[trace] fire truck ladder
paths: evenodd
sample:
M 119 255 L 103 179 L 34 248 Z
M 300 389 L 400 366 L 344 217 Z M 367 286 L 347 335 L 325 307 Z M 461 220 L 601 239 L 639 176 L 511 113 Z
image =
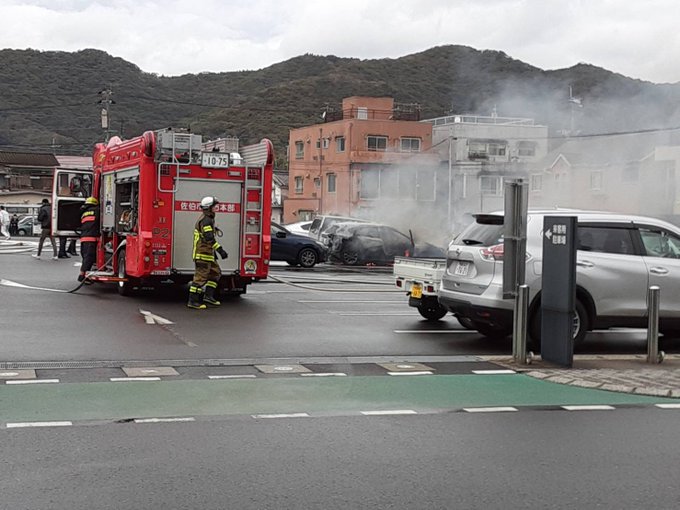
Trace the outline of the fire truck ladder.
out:
M 245 198 L 245 213 L 243 216 L 243 231 L 245 234 L 245 244 L 242 248 L 242 257 L 262 257 L 261 246 L 262 231 L 263 191 L 263 181 L 264 167 L 247 167 L 245 168 L 246 174 L 244 194 Z
M 201 144 L 202 140 L 200 135 L 196 135 L 189 133 L 177 132 L 173 130 L 157 131 L 157 141 L 159 153 L 157 155 L 157 160 L 160 160 L 158 167 L 157 184 L 159 192 L 165 192 L 176 193 L 178 180 L 181 173 L 181 168 L 189 166 L 196 157 L 200 158 Z M 170 189 L 163 189 L 161 185 L 161 175 L 173 175 L 173 187 Z M 170 161 L 163 161 L 163 156 L 170 157 Z M 178 158 L 178 153 L 182 153 L 182 156 L 186 155 L 186 157 Z M 174 169 L 174 176 L 171 170 Z

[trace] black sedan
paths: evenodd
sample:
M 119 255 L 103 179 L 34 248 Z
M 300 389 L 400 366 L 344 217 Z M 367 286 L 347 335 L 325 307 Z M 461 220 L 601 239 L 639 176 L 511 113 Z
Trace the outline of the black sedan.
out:
M 326 248 L 320 243 L 307 236 L 300 235 L 292 233 L 283 227 L 275 223 L 271 223 L 271 259 L 275 261 L 284 261 L 291 265 L 299 265 L 305 268 L 310 268 L 317 264 L 325 261 L 326 257 Z
M 354 265 L 362 263 L 385 264 L 393 263 L 395 256 L 404 256 L 445 258 L 445 250 L 429 243 L 415 244 L 411 237 L 387 225 L 368 223 L 352 223 L 348 222 L 334 224 L 327 230 L 330 258 L 348 265 Z

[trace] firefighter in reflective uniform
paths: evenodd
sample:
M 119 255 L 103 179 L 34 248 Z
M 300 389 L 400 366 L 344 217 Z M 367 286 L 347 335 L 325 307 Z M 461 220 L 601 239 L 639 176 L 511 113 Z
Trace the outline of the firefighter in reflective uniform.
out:
M 81 223 L 80 232 L 82 263 L 78 281 L 83 282 L 86 278 L 86 273 L 90 271 L 96 260 L 96 252 L 97 242 L 100 235 L 99 202 L 97 198 L 93 197 L 88 197 L 81 209 Z
M 195 274 L 193 280 L 190 284 L 188 307 L 198 309 L 205 309 L 207 304 L 219 307 L 220 303 L 216 298 L 215 294 L 221 274 L 220 268 L 216 261 L 215 255 L 216 251 L 224 260 L 228 255 L 215 238 L 216 229 L 215 224 L 215 208 L 218 204 L 216 197 L 203 197 L 200 206 L 203 212 L 196 224 L 194 229 L 193 258 L 195 265 Z

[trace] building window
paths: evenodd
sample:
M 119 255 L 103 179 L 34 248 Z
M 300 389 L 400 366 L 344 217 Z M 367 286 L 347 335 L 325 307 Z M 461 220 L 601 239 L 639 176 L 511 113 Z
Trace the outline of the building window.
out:
M 315 189 L 319 189 L 321 185 L 321 178 L 319 177 L 315 177 L 314 180 L 314 185 Z
M 303 159 L 304 157 L 304 142 L 302 141 L 296 141 L 295 144 L 295 150 L 296 148 L 295 157 L 297 159 Z
M 603 175 L 601 171 L 595 171 L 591 172 L 590 181 L 590 187 L 591 191 L 598 191 L 602 190 L 603 179 Z
M 375 199 L 379 198 L 379 186 L 380 178 L 378 169 L 364 169 L 361 171 L 360 192 L 360 199 Z
M 540 174 L 534 174 L 530 176 L 530 191 L 534 192 L 538 192 L 542 190 L 542 175 Z
M 336 174 L 327 174 L 327 192 L 330 193 L 335 193 L 336 191 Z
M 399 197 L 405 199 L 416 200 L 417 180 L 417 174 L 415 168 L 406 167 L 400 168 L 399 189 Z
M 323 149 L 327 149 L 329 148 L 330 140 L 329 138 L 323 138 L 322 141 L 322 145 Z
M 532 157 L 536 155 L 536 143 L 527 141 L 520 141 L 517 148 L 518 152 L 517 153 L 519 157 Z
M 357 107 L 357 119 L 361 119 L 365 120 L 368 119 L 368 108 L 366 107 Z
M 420 144 L 421 140 L 419 138 L 408 137 L 404 138 L 401 138 L 401 152 L 420 152 Z
M 314 213 L 315 212 L 311 210 L 307 210 L 299 209 L 298 212 L 297 217 L 299 221 L 308 221 L 312 220 Z
M 337 137 L 336 140 L 336 152 L 344 152 L 345 150 L 345 137 Z
M 420 168 L 417 172 L 417 184 L 416 186 L 417 200 L 422 201 L 435 201 L 435 173 L 434 169 L 426 169 Z
M 480 190 L 482 195 L 493 196 L 500 196 L 502 188 L 502 177 L 498 176 L 480 176 Z
M 506 156 L 506 145 L 502 143 L 492 142 L 488 144 L 488 154 L 492 156 Z
M 315 146 L 317 150 L 321 148 L 321 141 L 322 140 L 318 139 L 317 138 Z
M 303 186 L 304 178 L 301 176 L 296 176 L 295 179 L 295 193 L 299 194 L 303 193 Z
M 367 136 L 367 149 L 370 151 L 386 151 L 388 138 L 384 136 Z
M 489 156 L 505 156 L 507 152 L 507 142 L 503 140 L 473 140 L 468 140 L 468 158 L 471 160 L 484 159 L 488 159 Z

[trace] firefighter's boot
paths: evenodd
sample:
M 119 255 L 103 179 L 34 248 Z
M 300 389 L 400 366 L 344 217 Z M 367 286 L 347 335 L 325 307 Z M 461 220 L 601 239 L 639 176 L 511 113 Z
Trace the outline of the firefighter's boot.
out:
M 206 305 L 201 303 L 200 298 L 201 297 L 200 288 L 196 287 L 192 285 L 189 291 L 189 299 L 187 303 L 187 307 L 194 309 L 206 309 L 207 307 Z
M 221 302 L 215 298 L 215 292 L 216 288 L 207 284 L 205 291 L 203 302 L 209 305 L 216 306 L 220 306 Z

